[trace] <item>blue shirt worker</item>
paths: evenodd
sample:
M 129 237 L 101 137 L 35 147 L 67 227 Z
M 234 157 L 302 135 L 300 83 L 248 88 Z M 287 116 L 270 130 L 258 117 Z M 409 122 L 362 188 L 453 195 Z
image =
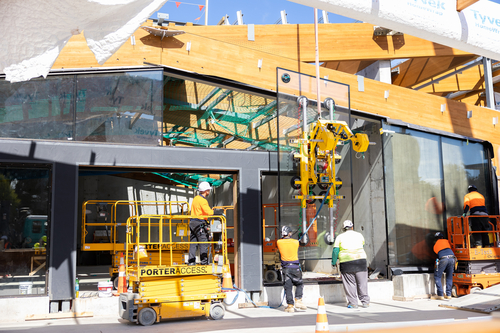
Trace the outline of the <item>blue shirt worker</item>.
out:
M 358 308 L 358 298 L 362 302 L 362 306 L 366 308 L 369 307 L 370 299 L 367 286 L 368 277 L 367 260 L 367 255 L 363 248 L 365 241 L 362 234 L 353 230 L 353 222 L 349 220 L 344 220 L 343 225 L 345 232 L 337 236 L 333 244 L 332 259 L 332 265 L 335 266 L 338 258 L 340 263 L 340 271 L 347 300 L 347 308 Z
M 299 241 L 291 238 L 292 230 L 289 226 L 282 226 L 282 239 L 277 240 L 277 246 L 281 257 L 282 275 L 287 304 L 287 308 L 285 308 L 285 312 L 294 313 L 294 307 L 301 310 L 306 310 L 307 308 L 301 301 L 303 294 L 303 285 L 302 274 L 298 257 Z M 294 304 L 293 291 L 293 286 L 296 286 L 295 295 L 295 302 Z
M 485 231 L 489 230 L 488 217 L 485 217 L 489 214 L 485 205 L 485 200 L 484 196 L 479 193 L 475 185 L 469 185 L 468 189 L 468 193 L 464 197 L 464 209 L 463 216 L 465 216 L 468 211 L 470 211 L 470 215 L 474 215 L 474 217 L 469 217 L 470 222 L 472 231 Z M 489 246 L 489 238 L 487 233 L 479 233 L 471 235 L 472 246 L 479 247 L 477 246 L 484 247 Z
M 454 266 L 455 262 L 455 257 L 448 240 L 444 236 L 441 232 L 438 232 L 434 235 L 437 240 L 434 246 L 434 251 L 438 256 L 438 264 L 434 272 L 434 276 L 437 292 L 437 299 L 441 300 L 447 298 L 445 299 L 450 299 L 452 290 Z M 446 294 L 444 297 L 444 294 L 441 280 L 443 272 L 447 273 L 446 274 Z
M 200 251 L 200 265 L 208 265 L 208 251 L 209 243 L 193 243 L 196 242 L 208 242 L 208 234 L 206 228 L 206 217 L 214 215 L 214 211 L 210 207 L 206 198 L 210 194 L 211 188 L 210 184 L 207 182 L 201 182 L 198 187 L 199 194 L 193 200 L 191 207 L 191 215 L 195 217 L 191 219 L 189 224 L 190 230 L 190 240 L 191 242 L 189 250 L 189 254 L 188 265 L 196 265 L 196 253 L 198 246 Z

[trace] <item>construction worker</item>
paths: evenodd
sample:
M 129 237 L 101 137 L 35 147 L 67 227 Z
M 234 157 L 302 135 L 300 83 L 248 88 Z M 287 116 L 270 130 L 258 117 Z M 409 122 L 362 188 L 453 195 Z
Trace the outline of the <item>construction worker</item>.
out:
M 453 282 L 453 276 L 455 261 L 455 256 L 452 250 L 449 242 L 441 232 L 437 232 L 435 235 L 436 241 L 434 248 L 434 252 L 438 255 L 438 259 L 435 260 L 437 264 L 434 273 L 434 277 L 437 291 L 437 295 L 436 299 L 442 300 L 451 298 L 451 294 Z M 443 290 L 441 279 L 444 271 L 446 274 L 446 295 L 444 295 Z
M 189 224 L 190 228 L 190 242 L 208 242 L 208 233 L 206 229 L 207 224 L 206 217 L 214 215 L 214 211 L 210 207 L 206 198 L 210 194 L 211 188 L 210 184 L 207 182 L 201 182 L 198 187 L 199 194 L 193 200 L 191 208 L 191 215 L 196 217 L 191 219 Z M 208 250 L 209 244 L 205 243 L 200 244 L 194 243 L 190 243 L 188 265 L 196 265 L 196 252 L 198 247 L 200 251 L 200 261 L 201 265 L 208 265 Z
M 464 197 L 464 208 L 463 215 L 464 217 L 469 210 L 471 215 L 477 216 L 479 217 L 471 217 L 469 218 L 472 231 L 485 231 L 489 230 L 488 217 L 482 217 L 488 215 L 487 209 L 485 205 L 485 200 L 483 196 L 477 191 L 477 187 L 474 185 L 468 185 L 468 193 Z M 489 246 L 489 238 L 487 233 L 482 233 L 478 234 L 473 234 L 471 238 L 472 246 L 478 247 Z
M 298 257 L 299 241 L 291 238 L 292 230 L 289 226 L 283 226 L 281 232 L 282 238 L 277 241 L 277 246 L 281 257 L 282 275 L 287 304 L 285 312 L 293 313 L 295 311 L 294 307 L 301 310 L 306 310 L 307 308 L 301 301 L 303 294 L 303 285 L 302 274 Z M 296 286 L 295 295 L 295 303 L 293 296 L 293 286 Z
M 337 259 L 339 259 L 341 276 L 348 304 L 347 307 L 353 309 L 358 308 L 358 297 L 361 302 L 364 308 L 369 307 L 370 302 L 370 298 L 368 294 L 367 281 L 368 281 L 367 256 L 363 248 L 365 241 L 362 234 L 353 230 L 353 222 L 349 220 L 344 220 L 343 225 L 345 232 L 337 236 L 333 244 L 332 259 L 332 265 L 336 267 Z

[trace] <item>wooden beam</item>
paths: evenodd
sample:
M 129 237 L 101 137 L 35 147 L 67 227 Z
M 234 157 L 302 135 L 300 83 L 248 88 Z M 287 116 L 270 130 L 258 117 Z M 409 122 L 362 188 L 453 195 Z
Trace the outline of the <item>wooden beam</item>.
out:
M 457 0 L 457 11 L 459 12 L 463 10 L 473 4 L 479 1 L 480 0 Z
M 484 91 L 485 87 L 484 85 L 483 66 L 479 65 L 469 69 L 459 72 L 454 75 L 441 80 L 437 83 L 425 87 L 419 90 L 421 91 L 430 93 L 443 92 L 447 92 L 447 93 L 459 91 L 466 91 L 479 90 Z M 493 72 L 493 79 L 500 81 L 500 69 Z M 447 72 L 440 74 L 442 76 L 453 71 L 460 70 L 460 66 Z M 430 79 L 435 80 L 440 77 L 434 77 Z M 428 80 L 421 83 L 424 84 L 430 80 Z
M 399 68 L 399 74 L 393 76 L 392 84 L 410 88 L 420 84 L 451 69 L 454 69 L 458 66 L 477 58 L 477 56 L 450 56 L 438 57 L 418 58 L 410 59 L 393 68 Z
M 326 62 L 322 65 L 323 67 L 332 69 L 346 73 L 351 74 L 355 74 L 376 62 L 377 61 L 371 60 L 368 60 L 364 61 L 344 61 Z
M 401 59 L 415 57 L 448 56 L 455 55 L 471 55 L 469 53 L 408 35 L 382 36 L 374 36 L 374 26 L 367 23 L 353 23 L 351 24 L 322 24 L 318 26 L 319 42 L 319 52 L 320 62 L 348 60 L 362 60 Z M 315 62 L 315 38 L 313 24 L 288 24 L 284 25 L 254 25 L 254 41 L 248 41 L 247 26 L 205 26 L 177 27 L 187 33 L 220 41 L 230 44 L 243 46 L 247 48 L 306 62 Z

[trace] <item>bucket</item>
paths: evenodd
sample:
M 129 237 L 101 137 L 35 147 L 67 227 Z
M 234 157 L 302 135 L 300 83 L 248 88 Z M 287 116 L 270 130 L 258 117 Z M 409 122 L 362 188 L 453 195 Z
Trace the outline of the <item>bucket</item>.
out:
M 112 295 L 113 286 L 113 282 L 108 281 L 106 282 L 98 282 L 98 288 L 99 294 L 98 292 L 99 297 L 111 297 Z
M 19 294 L 25 295 L 28 294 L 32 294 L 32 290 L 33 282 L 20 282 L 19 285 Z

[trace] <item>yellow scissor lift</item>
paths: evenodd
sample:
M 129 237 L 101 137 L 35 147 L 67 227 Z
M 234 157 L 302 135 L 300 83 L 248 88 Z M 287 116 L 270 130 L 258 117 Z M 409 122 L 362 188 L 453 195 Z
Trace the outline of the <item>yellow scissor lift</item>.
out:
M 118 200 L 90 200 L 83 203 L 82 208 L 82 218 L 81 251 L 109 251 L 112 256 L 112 264 L 109 269 L 109 273 L 116 287 L 121 254 L 127 255 L 125 245 L 126 229 L 127 219 L 131 216 L 136 216 L 149 210 L 163 212 L 169 214 L 178 213 L 178 215 L 189 214 L 189 203 L 186 201 L 140 201 Z M 159 264 L 159 259 L 158 252 L 153 249 L 148 249 L 148 256 L 140 259 L 141 264 Z M 173 254 L 175 262 L 182 262 L 184 253 L 189 249 L 188 243 L 182 246 L 177 246 Z M 132 253 L 130 250 L 128 260 L 133 263 Z M 187 236 L 187 228 L 184 235 Z
M 130 217 L 127 221 L 126 262 L 126 272 L 132 289 L 132 293 L 121 293 L 119 300 L 119 311 L 121 318 L 144 325 L 150 325 L 163 319 L 172 318 L 205 316 L 215 320 L 222 319 L 225 313 L 225 309 L 222 303 L 226 295 L 222 291 L 222 277 L 224 273 L 229 273 L 230 269 L 227 253 L 227 232 L 225 215 L 208 217 L 211 234 L 220 233 L 220 237 L 213 237 L 217 241 L 200 242 L 209 244 L 209 265 L 197 265 L 191 266 L 183 263 L 179 264 L 174 261 L 175 248 L 187 246 L 192 243 L 177 235 L 188 227 L 189 221 L 194 216 L 178 215 L 143 215 Z M 137 264 L 137 259 L 146 254 L 148 248 L 157 250 L 160 264 Z M 128 254 L 133 249 L 136 261 L 128 261 Z

